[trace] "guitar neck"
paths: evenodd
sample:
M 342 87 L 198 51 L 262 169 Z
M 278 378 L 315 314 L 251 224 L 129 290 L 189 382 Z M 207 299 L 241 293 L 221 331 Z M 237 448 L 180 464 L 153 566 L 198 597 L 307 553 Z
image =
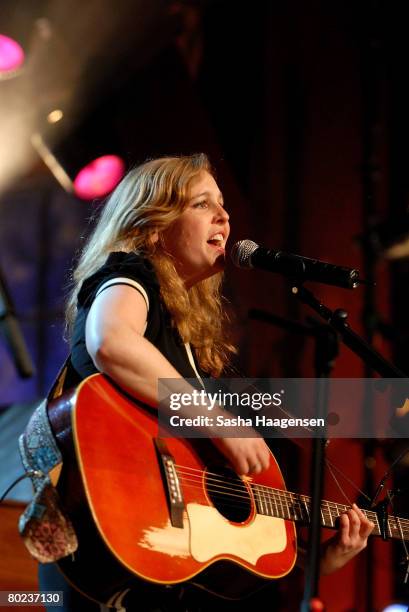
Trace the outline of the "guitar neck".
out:
M 275 489 L 252 483 L 252 489 L 259 514 L 276 517 L 301 523 L 308 526 L 311 521 L 311 497 L 291 492 L 285 490 Z M 337 529 L 337 518 L 348 510 L 350 506 L 334 502 L 323 500 L 320 509 L 322 527 Z M 385 524 L 385 530 L 389 538 L 409 541 L 409 520 L 401 517 L 389 516 Z M 366 517 L 376 525 L 371 535 L 382 536 L 383 530 L 376 512 L 369 510 L 362 510 Z

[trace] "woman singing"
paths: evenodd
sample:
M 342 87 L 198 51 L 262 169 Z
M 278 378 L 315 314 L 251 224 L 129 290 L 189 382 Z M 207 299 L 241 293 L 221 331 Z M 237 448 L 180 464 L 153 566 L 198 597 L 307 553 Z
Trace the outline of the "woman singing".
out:
M 229 218 L 221 193 L 206 155 L 199 154 L 185 157 L 167 157 L 149 161 L 131 171 L 122 181 L 110 197 L 88 242 L 85 246 L 73 275 L 74 285 L 67 308 L 67 317 L 71 346 L 71 371 L 78 382 L 97 372 L 104 374 L 129 396 L 155 409 L 158 405 L 158 378 L 177 379 L 219 377 L 229 365 L 229 357 L 234 351 L 226 333 L 228 323 L 220 291 L 225 260 L 225 250 L 230 231 Z M 149 585 L 148 596 L 142 595 L 146 586 L 142 581 L 100 603 L 116 609 L 145 611 L 162 610 L 204 610 L 202 597 L 186 601 L 183 587 L 166 588 Z M 320 571 L 327 574 L 341 567 L 364 547 L 373 526 L 356 506 L 341 516 L 338 532 L 324 548 Z M 268 470 L 271 456 L 264 439 L 256 437 L 213 438 L 212 442 L 237 474 L 248 477 Z M 101 606 L 76 590 L 54 564 L 41 564 L 40 569 L 40 589 L 45 590 L 63 590 L 65 598 L 64 610 L 100 610 Z

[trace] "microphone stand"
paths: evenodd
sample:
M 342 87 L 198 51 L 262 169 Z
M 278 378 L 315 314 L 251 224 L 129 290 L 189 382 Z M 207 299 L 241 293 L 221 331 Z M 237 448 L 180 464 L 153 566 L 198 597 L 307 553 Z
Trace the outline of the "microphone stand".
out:
M 347 311 L 340 309 L 332 311 L 319 301 L 313 294 L 300 283 L 294 283 L 292 293 L 303 303 L 311 307 L 328 325 L 322 325 L 316 337 L 316 354 L 315 363 L 317 375 L 317 389 L 316 394 L 317 416 L 325 418 L 328 411 L 328 377 L 331 371 L 337 352 L 337 334 L 341 338 L 342 342 L 363 360 L 366 366 L 378 372 L 384 378 L 407 378 L 407 376 L 391 363 L 386 360 L 370 345 L 349 327 L 347 320 Z M 311 487 L 311 525 L 308 549 L 304 595 L 301 605 L 301 612 L 309 612 L 315 609 L 322 609 L 322 604 L 317 600 L 318 594 L 320 551 L 321 506 L 326 439 L 322 438 L 314 438 L 311 476 L 312 480 Z
M 338 309 L 332 311 L 316 299 L 312 292 L 307 289 L 304 286 L 300 285 L 292 287 L 292 292 L 300 301 L 309 306 L 335 330 L 340 336 L 343 343 L 349 348 L 370 368 L 385 378 L 407 378 L 407 375 L 386 359 L 361 337 L 348 326 L 347 319 L 348 315 L 346 311 L 342 309 Z
M 311 470 L 310 476 L 311 480 L 310 488 L 311 492 L 311 519 L 308 544 L 307 559 L 305 571 L 305 584 L 304 595 L 301 605 L 301 612 L 309 612 L 313 610 L 324 609 L 322 602 L 318 598 L 318 590 L 321 542 L 321 503 L 323 487 L 326 439 L 325 437 L 313 438 Z M 327 414 L 329 384 L 328 379 L 339 351 L 338 336 L 332 328 L 325 324 L 319 324 L 314 328 L 315 344 L 315 367 L 317 382 L 315 400 L 317 418 L 325 418 Z
M 16 316 L 14 306 L 6 285 L 0 270 L 0 330 L 3 330 L 7 341 L 11 350 L 15 365 L 20 377 L 25 378 L 29 378 L 33 376 L 34 372 L 34 367 Z

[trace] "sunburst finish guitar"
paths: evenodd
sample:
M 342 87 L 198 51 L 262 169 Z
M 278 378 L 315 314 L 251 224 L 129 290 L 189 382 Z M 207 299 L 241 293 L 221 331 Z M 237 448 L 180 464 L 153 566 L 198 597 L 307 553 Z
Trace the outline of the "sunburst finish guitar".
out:
M 49 404 L 49 417 L 64 457 L 64 466 L 57 489 L 77 532 L 80 547 L 75 555 L 60 562 L 61 569 L 76 586 L 95 598 L 107 597 L 114 589 L 142 580 L 147 584 L 166 585 L 190 581 L 226 597 L 243 597 L 269 579 L 279 578 L 289 573 L 295 564 L 297 552 L 294 522 L 310 523 L 310 498 L 287 491 L 279 468 L 273 456 L 269 469 L 260 475 L 240 478 L 229 468 L 214 446 L 208 441 L 157 437 L 158 429 L 156 415 L 138 406 L 115 388 L 104 376 L 97 374 L 85 380 L 78 389 Z M 335 528 L 337 517 L 348 508 L 340 503 L 322 502 L 322 525 Z M 409 520 L 389 518 L 387 528 L 389 537 L 409 539 Z M 376 525 L 374 534 L 381 535 L 375 512 L 366 512 Z M 220 565 L 229 570 L 230 578 L 220 572 Z

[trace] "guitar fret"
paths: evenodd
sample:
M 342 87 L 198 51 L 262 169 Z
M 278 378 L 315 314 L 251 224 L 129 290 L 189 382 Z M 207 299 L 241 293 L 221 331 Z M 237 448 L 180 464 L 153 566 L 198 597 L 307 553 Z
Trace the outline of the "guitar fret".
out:
M 263 489 L 261 485 L 256 485 L 258 486 L 259 496 L 260 501 L 262 508 L 262 512 L 265 516 L 267 514 L 266 511 L 265 498 Z
M 265 488 L 263 487 L 261 487 L 263 496 L 263 501 L 265 509 L 265 514 L 268 515 L 269 515 L 269 509 L 268 496 Z
M 290 493 L 291 498 L 292 502 L 292 511 L 294 520 L 299 521 L 302 517 L 301 515 L 300 517 L 299 506 L 297 498 L 297 497 L 294 493 Z
M 390 516 L 388 519 L 388 525 L 390 537 L 401 538 L 408 540 L 409 533 L 407 528 L 408 520 L 400 517 Z M 402 525 L 405 524 L 406 530 Z
M 371 512 L 371 514 L 370 518 L 375 524 L 374 532 L 378 535 L 382 534 L 381 533 L 380 527 L 377 514 L 375 512 Z M 367 515 L 368 517 L 368 514 Z
M 306 511 L 305 506 L 302 499 L 301 495 L 297 495 L 297 497 L 301 519 L 302 522 L 308 522 L 308 515 Z
M 297 497 L 294 493 L 290 493 L 290 495 L 292 503 L 292 514 L 295 521 L 299 521 L 301 517 L 300 516 L 299 510 Z
M 336 519 L 338 518 L 340 514 L 338 504 L 336 504 L 331 510 L 331 516 L 332 524 L 334 527 Z M 334 520 L 335 518 L 335 522 Z
M 327 503 L 327 509 L 329 514 L 330 524 L 332 528 L 334 525 L 331 511 L 328 500 L 326 503 Z
M 327 523 L 326 515 L 325 502 L 326 504 L 325 500 L 322 500 L 321 505 L 321 512 L 322 524 L 324 527 Z
M 283 518 L 285 518 L 284 510 L 283 501 L 280 495 L 278 495 L 279 500 L 280 504 L 280 508 L 281 512 L 280 516 Z
M 308 515 L 306 509 L 305 504 L 303 500 L 301 495 L 299 494 L 298 496 L 300 508 L 301 518 L 302 522 L 304 523 L 308 522 Z
M 397 524 L 397 528 L 398 536 L 402 538 L 404 538 L 404 532 L 402 528 L 401 520 L 397 517 L 395 518 L 394 516 L 395 522 Z
M 265 514 L 263 505 L 263 501 L 261 495 L 260 487 L 257 485 L 254 486 L 254 487 L 257 493 L 257 496 L 259 508 L 261 514 Z
M 303 512 L 303 508 L 302 504 L 300 500 L 300 496 L 299 495 L 295 495 L 296 499 L 296 504 L 299 516 L 299 520 L 302 521 L 304 520 Z
M 279 493 L 282 501 L 283 511 L 283 518 L 289 518 L 289 511 L 288 502 L 284 492 L 280 491 Z
M 307 499 L 305 495 L 303 496 L 302 496 L 304 503 L 307 515 L 307 520 L 309 524 L 310 521 L 310 516 L 309 503 L 306 501 Z
M 272 496 L 274 501 L 275 509 L 275 516 L 277 517 L 281 516 L 279 514 L 277 502 L 276 495 L 274 491 Z
M 287 515 L 288 513 L 288 518 L 291 519 L 291 515 L 290 508 L 288 502 L 288 496 L 283 492 L 284 493 L 284 497 L 286 505 Z
M 260 499 L 261 498 L 263 509 L 263 514 L 268 514 L 267 509 L 264 490 L 259 484 Z
M 395 517 L 391 516 L 392 517 L 388 517 L 388 523 L 390 531 L 393 534 L 399 535 L 399 531 L 395 520 Z
M 269 492 L 267 498 L 268 496 L 269 511 L 269 515 L 273 517 L 274 515 L 272 503 L 272 496 Z
M 274 490 L 274 497 L 275 515 L 279 518 L 281 518 L 281 514 L 280 509 L 278 503 L 279 500 L 277 498 L 277 492 L 278 491 Z
M 263 492 L 265 508 L 265 512 L 268 516 L 269 514 L 269 502 L 266 490 L 263 486 Z
M 291 501 L 292 514 L 294 519 L 297 520 L 298 520 L 297 512 L 295 503 L 293 495 L 290 491 L 289 494 Z
M 258 485 L 258 488 L 262 512 L 264 515 L 266 514 L 265 501 L 262 488 Z
M 286 514 L 285 512 L 283 496 L 282 497 L 281 491 L 278 491 L 278 495 L 280 506 L 281 513 L 281 517 L 284 519 L 286 518 Z

